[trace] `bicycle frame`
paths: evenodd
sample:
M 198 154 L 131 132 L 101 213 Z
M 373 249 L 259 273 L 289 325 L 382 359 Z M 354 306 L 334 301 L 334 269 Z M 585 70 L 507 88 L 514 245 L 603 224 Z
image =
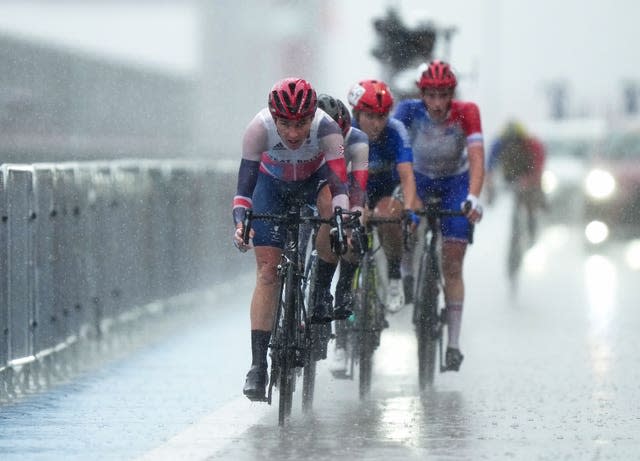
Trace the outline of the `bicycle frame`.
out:
M 379 277 L 377 271 L 376 254 L 382 247 L 374 245 L 374 227 L 380 224 L 391 223 L 402 223 L 402 218 L 385 218 L 371 217 L 366 220 L 365 231 L 365 246 L 361 250 L 361 261 L 355 277 L 353 287 L 355 295 L 354 312 L 354 318 L 346 321 L 348 339 L 347 340 L 351 373 L 352 378 L 356 360 L 359 366 L 359 395 L 361 399 L 366 398 L 370 392 L 373 364 L 373 355 L 379 344 L 381 332 L 385 326 L 384 303 L 379 299 L 378 285 Z
M 305 344 L 302 334 L 307 317 L 301 285 L 303 270 L 298 249 L 299 222 L 295 221 L 287 227 L 287 235 L 286 242 L 278 269 L 278 275 L 280 279 L 280 290 L 276 313 L 269 346 L 271 350 L 271 376 L 269 382 L 267 400 L 271 405 L 273 387 L 277 381 L 280 394 L 279 403 L 279 424 L 283 425 L 286 417 L 290 415 L 292 407 L 292 398 L 295 387 L 295 368 L 303 365 L 302 355 Z
M 534 212 L 532 209 L 531 198 L 526 191 L 519 189 L 515 189 L 514 191 L 509 244 L 507 255 L 507 274 L 509 279 L 512 292 L 516 290 L 521 265 L 524 254 L 531 245 L 534 238 L 536 228 Z
M 301 255 L 300 246 L 300 226 L 304 223 L 337 225 L 339 238 L 338 245 L 344 244 L 342 211 L 338 206 L 334 211 L 334 218 L 324 219 L 317 216 L 304 216 L 301 212 L 301 204 L 293 207 L 285 215 L 253 214 L 252 210 L 246 210 L 244 222 L 243 240 L 248 243 L 252 220 L 257 219 L 274 221 L 286 226 L 286 239 L 277 271 L 280 282 L 280 287 L 269 347 L 271 360 L 270 376 L 267 397 L 267 402 L 271 405 L 274 385 L 279 388 L 279 425 L 283 425 L 291 412 L 296 380 L 296 369 L 310 363 L 308 354 L 312 340 L 309 306 L 305 305 L 304 288 L 304 259 Z M 313 390 L 306 389 L 303 399 L 313 398 Z M 350 214 L 356 218 L 359 214 Z M 315 378 L 315 365 L 313 371 Z

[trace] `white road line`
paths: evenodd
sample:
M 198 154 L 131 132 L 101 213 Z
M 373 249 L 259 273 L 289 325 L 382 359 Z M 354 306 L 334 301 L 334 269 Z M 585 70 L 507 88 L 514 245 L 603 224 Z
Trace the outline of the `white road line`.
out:
M 150 461 L 177 460 L 181 459 L 192 461 L 204 460 L 214 455 L 228 444 L 241 435 L 251 426 L 264 417 L 271 409 L 267 403 L 253 403 L 243 397 L 228 403 L 204 417 L 180 433 L 176 435 L 163 444 L 137 458 L 136 461 Z M 277 425 L 277 418 L 273 423 Z

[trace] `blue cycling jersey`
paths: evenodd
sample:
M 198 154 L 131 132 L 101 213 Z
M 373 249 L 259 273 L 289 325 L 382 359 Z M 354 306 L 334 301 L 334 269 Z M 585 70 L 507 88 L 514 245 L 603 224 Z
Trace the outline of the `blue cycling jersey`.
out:
M 390 118 L 379 137 L 375 140 L 369 139 L 369 173 L 367 185 L 367 191 L 369 198 L 369 206 L 374 206 L 381 197 L 391 195 L 395 186 L 399 183 L 399 177 L 396 168 L 397 164 L 405 162 L 413 162 L 413 156 L 407 131 L 400 121 Z M 359 127 L 355 119 L 352 126 Z

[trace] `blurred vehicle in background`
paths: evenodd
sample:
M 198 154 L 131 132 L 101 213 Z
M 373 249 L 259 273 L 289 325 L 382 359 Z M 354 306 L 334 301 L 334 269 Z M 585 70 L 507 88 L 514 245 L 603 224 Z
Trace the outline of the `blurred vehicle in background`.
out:
M 587 163 L 588 155 L 602 139 L 606 130 L 606 124 L 603 119 L 587 118 L 571 118 L 573 119 L 552 120 L 530 124 L 531 131 L 536 134 L 546 147 L 546 156 L 545 167 L 542 178 L 542 188 L 546 198 L 547 210 L 541 217 L 545 223 L 557 223 L 572 225 L 581 223 L 581 218 L 583 207 L 583 184 L 587 169 Z
M 612 238 L 640 238 L 640 124 L 632 128 L 611 130 L 592 152 L 584 180 L 584 189 L 583 222 L 586 241 L 592 245 L 598 245 Z

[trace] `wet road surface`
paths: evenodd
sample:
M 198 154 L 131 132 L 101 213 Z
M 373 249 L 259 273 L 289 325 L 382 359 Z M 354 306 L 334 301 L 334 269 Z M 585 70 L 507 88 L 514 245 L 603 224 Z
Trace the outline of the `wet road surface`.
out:
M 537 245 L 527 255 L 518 293 L 511 294 L 504 277 L 504 247 L 508 206 L 492 209 L 477 229 L 475 245 L 470 249 L 466 269 L 467 291 L 461 345 L 465 358 L 460 373 L 437 374 L 434 388 L 420 396 L 417 386 L 416 353 L 409 308 L 391 317 L 375 359 L 372 394 L 366 402 L 358 401 L 357 381 L 332 379 L 324 361 L 319 367 L 314 408 L 311 414 L 302 414 L 299 393 L 287 428 L 277 426 L 277 406 L 248 402 L 240 392 L 250 357 L 247 307 L 252 285 L 251 276 L 213 289 L 198 317 L 189 327 L 69 383 L 0 408 L 0 460 L 114 459 L 309 460 L 341 459 L 394 460 L 570 459 L 575 460 L 637 459 L 640 455 L 640 363 L 637 338 L 640 328 L 638 270 L 626 263 L 627 244 L 612 245 L 601 255 L 584 252 L 578 232 L 560 225 L 543 230 Z

